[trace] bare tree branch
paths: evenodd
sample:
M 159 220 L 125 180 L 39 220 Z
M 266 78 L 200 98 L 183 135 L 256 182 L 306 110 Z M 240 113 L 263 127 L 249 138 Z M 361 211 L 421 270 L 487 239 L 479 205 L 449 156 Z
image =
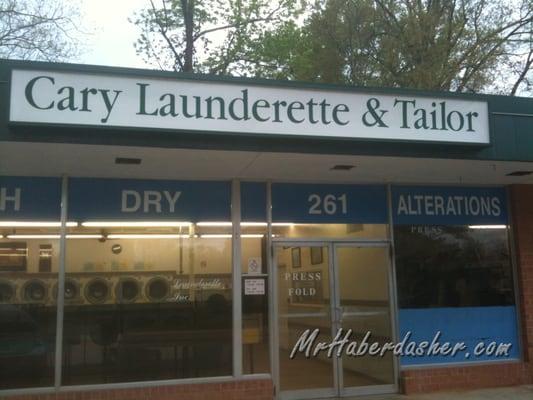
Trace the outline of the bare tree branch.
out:
M 515 96 L 519 87 L 526 79 L 527 75 L 532 68 L 533 66 L 533 47 L 531 47 L 526 60 L 521 71 L 512 88 L 510 94 L 511 96 Z
M 63 60 L 74 57 L 80 50 L 80 45 L 74 33 L 79 34 L 83 33 L 76 22 L 77 12 L 74 8 L 66 6 L 61 2 L 54 0 L 4 0 L 0 10 L 0 57 L 27 59 L 39 59 L 53 61 Z

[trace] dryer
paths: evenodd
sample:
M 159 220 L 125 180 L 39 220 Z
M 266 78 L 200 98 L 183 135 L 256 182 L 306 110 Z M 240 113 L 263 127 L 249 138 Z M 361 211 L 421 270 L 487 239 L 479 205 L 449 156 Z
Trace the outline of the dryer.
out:
M 41 277 L 29 277 L 25 279 L 20 288 L 20 297 L 21 303 L 28 304 L 41 304 L 43 305 L 51 303 L 56 303 L 52 299 L 50 295 L 51 290 L 49 281 Z
M 58 277 L 57 273 L 33 273 L 29 274 L 25 273 L 20 275 L 19 297 L 20 302 L 24 304 L 37 304 L 49 306 L 54 306 L 57 304 L 55 294 L 53 288 L 57 283 Z
M 88 274 L 81 279 L 83 297 L 85 304 L 97 305 L 112 304 L 115 302 L 113 294 L 113 288 L 114 284 L 113 279 L 109 276 L 97 276 L 97 274 Z
M 142 280 L 136 276 L 128 275 L 122 275 L 116 280 L 114 293 L 115 297 L 117 303 L 122 304 L 129 304 L 133 303 L 142 302 L 144 298 L 142 288 Z
M 71 276 L 65 278 L 64 289 L 64 303 L 68 305 L 73 304 L 79 304 L 83 302 L 81 291 L 81 285 L 79 280 L 75 277 L 69 277 Z M 58 283 L 55 283 L 53 291 L 54 299 L 57 299 L 58 287 Z
M 12 280 L 4 278 L 0 278 L 0 304 L 16 304 L 18 299 L 17 294 L 17 287 L 16 283 Z

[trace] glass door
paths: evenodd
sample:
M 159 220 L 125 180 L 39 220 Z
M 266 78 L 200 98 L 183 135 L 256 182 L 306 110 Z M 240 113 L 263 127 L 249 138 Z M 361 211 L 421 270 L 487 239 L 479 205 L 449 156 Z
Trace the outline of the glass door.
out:
M 323 352 L 313 357 L 314 344 L 320 342 L 331 342 L 333 329 L 332 311 L 333 307 L 334 279 L 333 281 L 331 245 L 322 243 L 313 244 L 295 243 L 284 243 L 275 246 L 276 284 L 275 294 L 277 302 L 276 335 L 275 358 L 277 358 L 277 379 L 279 392 L 284 399 L 320 398 L 336 396 L 338 392 L 336 376 L 337 366 L 335 359 L 329 357 Z M 305 354 L 309 348 L 310 354 Z
M 380 345 L 393 340 L 392 314 L 390 288 L 391 274 L 389 248 L 389 243 L 333 242 L 277 242 L 275 246 L 275 281 L 274 295 L 277 302 L 275 309 L 275 332 L 274 371 L 278 390 L 282 399 L 322 398 L 366 394 L 391 393 L 397 391 L 395 361 L 390 351 L 383 356 L 360 355 L 354 356 L 347 353 L 348 343 L 338 352 L 340 346 L 328 346 L 337 339 L 344 338 L 350 331 L 349 342 L 361 343 L 366 334 L 368 344 L 376 343 Z
M 362 342 L 365 338 L 369 346 L 376 342 L 381 348 L 384 343 L 393 342 L 390 293 L 390 257 L 388 244 L 336 243 L 334 247 L 334 262 L 336 278 L 336 320 L 333 325 L 337 332 L 340 328 L 345 333 L 351 330 L 350 341 Z M 338 359 L 338 370 L 339 396 L 359 394 L 382 393 L 395 391 L 395 361 L 391 352 L 386 352 L 383 356 L 379 355 L 360 354 L 356 356 L 343 352 Z

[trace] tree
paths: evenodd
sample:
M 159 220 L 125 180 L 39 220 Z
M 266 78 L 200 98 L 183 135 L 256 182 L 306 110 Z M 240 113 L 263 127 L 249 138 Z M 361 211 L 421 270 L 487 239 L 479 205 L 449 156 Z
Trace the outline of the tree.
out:
M 274 71 L 262 68 L 260 74 L 278 78 L 280 69 L 287 72 L 285 78 L 370 86 L 404 87 L 435 90 L 450 90 L 464 92 L 494 91 L 515 94 L 519 87 L 529 84 L 533 62 L 532 40 L 533 2 L 529 0 L 510 0 L 506 2 L 491 2 L 484 0 L 326 0 L 317 2 L 305 22 L 293 36 L 300 38 L 287 58 L 278 61 L 280 66 Z M 285 43 L 286 32 L 281 31 L 264 37 L 268 47 L 276 47 L 276 43 Z M 271 57 L 258 51 L 257 55 L 265 65 Z M 304 71 L 297 66 L 308 64 Z
M 141 35 L 135 45 L 138 54 L 143 56 L 146 61 L 163 69 L 171 69 L 183 72 L 204 72 L 220 74 L 237 73 L 245 73 L 244 69 L 240 67 L 240 63 L 245 62 L 253 43 L 265 29 L 275 30 L 285 20 L 295 18 L 303 9 L 296 0 L 162 0 L 158 2 L 150 1 L 150 7 L 136 14 L 132 21 L 141 28 Z
M 399 87 L 464 92 L 490 91 L 514 94 L 528 87 L 532 79 L 533 55 L 533 0 L 507 0 L 500 2 L 485 0 L 319 0 L 305 9 L 306 3 L 279 1 L 274 5 L 262 0 L 183 0 L 179 1 L 163 1 L 163 7 L 146 11 L 136 22 L 145 28 L 136 48 L 146 56 L 160 60 L 170 50 L 170 57 L 159 65 L 164 68 L 173 60 L 175 70 L 228 74 L 369 86 Z M 212 48 L 207 33 L 225 31 L 226 35 L 220 46 Z M 159 41 L 154 41 L 154 34 L 159 35 Z
M 1 0 L 0 5 L 0 57 L 7 58 L 59 61 L 74 57 L 78 52 L 78 48 L 74 33 L 78 32 L 75 21 L 76 15 L 76 8 L 68 6 L 59 1 L 53 0 Z

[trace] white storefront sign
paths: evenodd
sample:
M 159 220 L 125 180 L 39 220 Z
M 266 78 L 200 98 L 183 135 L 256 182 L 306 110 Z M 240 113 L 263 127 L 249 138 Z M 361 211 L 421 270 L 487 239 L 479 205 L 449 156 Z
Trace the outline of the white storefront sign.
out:
M 26 70 L 13 70 L 11 82 L 10 122 L 163 129 L 195 132 L 233 132 L 254 134 L 342 138 L 485 144 L 490 143 L 487 102 L 461 99 L 450 97 L 440 98 L 392 94 L 371 93 L 265 86 L 237 82 L 203 81 L 179 79 L 128 77 L 92 74 Z

